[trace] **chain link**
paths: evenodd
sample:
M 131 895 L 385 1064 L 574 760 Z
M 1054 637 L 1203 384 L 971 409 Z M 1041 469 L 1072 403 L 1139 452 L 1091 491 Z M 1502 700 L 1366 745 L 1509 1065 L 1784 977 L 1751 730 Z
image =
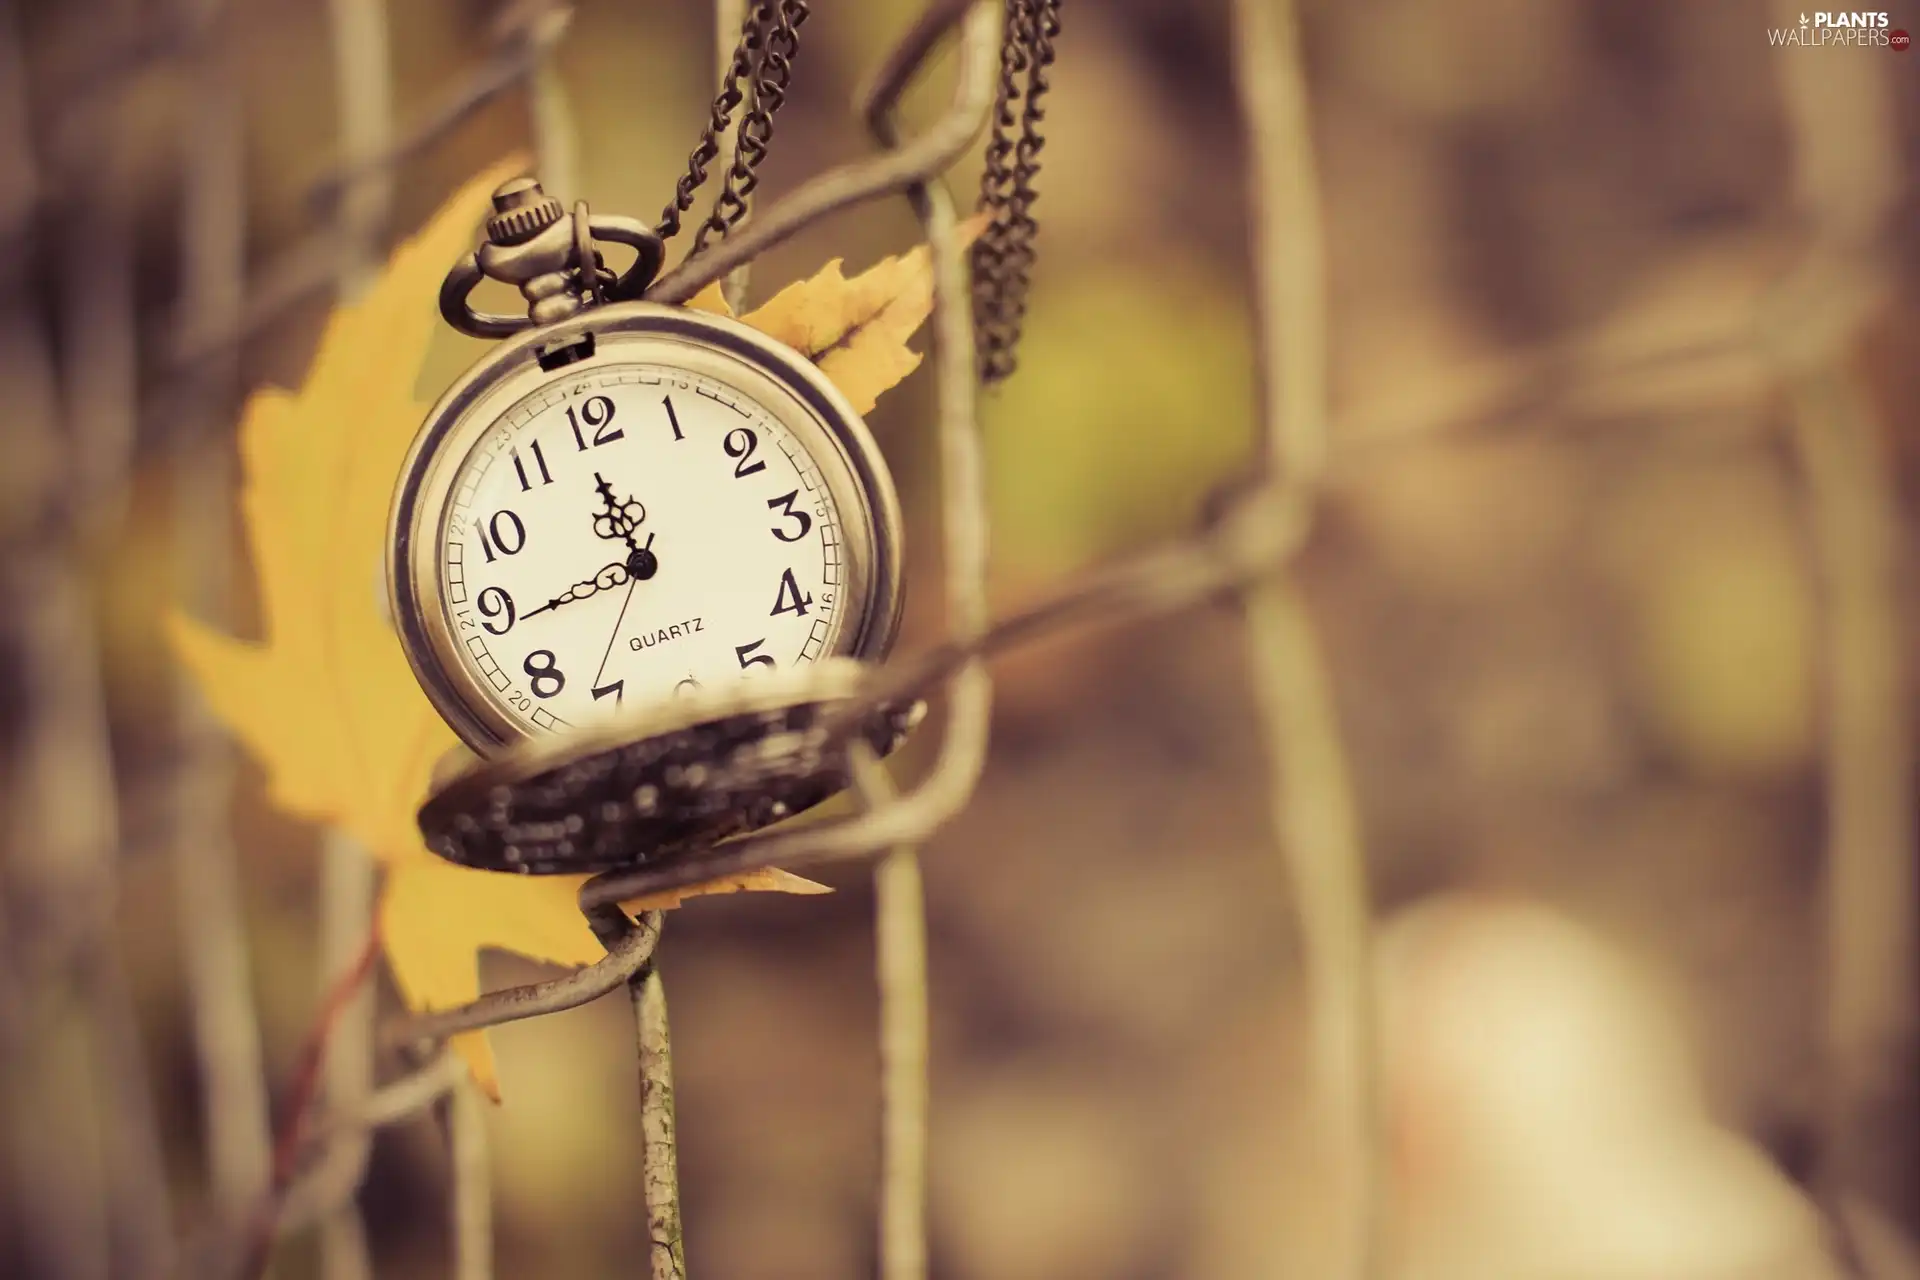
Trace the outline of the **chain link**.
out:
M 1006 38 L 1002 53 L 1001 73 L 978 205 L 991 219 L 972 248 L 973 292 L 978 370 L 983 384 L 1002 381 L 1015 370 L 1015 351 L 1023 323 L 1038 226 L 1031 212 L 1038 195 L 1034 185 L 1043 140 L 1039 129 L 1044 119 L 1042 100 L 1050 87 L 1049 70 L 1055 57 L 1054 42 L 1060 31 L 1059 0 L 1006 0 Z
M 723 236 L 746 215 L 747 198 L 758 183 L 757 169 L 767 152 L 772 135 L 772 119 L 785 100 L 798 45 L 797 30 L 809 16 L 808 0 L 756 0 L 747 13 L 740 40 L 711 110 L 709 121 L 656 231 L 664 240 L 678 233 L 684 216 L 694 205 L 736 111 L 745 106 L 734 159 L 711 212 L 696 233 L 693 253 L 703 250 L 710 235 Z

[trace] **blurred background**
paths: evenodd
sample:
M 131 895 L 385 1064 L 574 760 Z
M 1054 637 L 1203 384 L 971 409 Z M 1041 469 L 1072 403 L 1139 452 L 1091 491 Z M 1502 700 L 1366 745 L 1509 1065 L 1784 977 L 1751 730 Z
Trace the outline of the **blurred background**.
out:
M 1920 157 L 1920 53 L 1769 45 L 1796 17 L 1747 0 L 1307 0 L 1301 14 L 1327 231 L 1335 464 L 1301 573 L 1329 655 L 1377 905 L 1396 1276 L 1449 1280 L 1782 1280 L 1919 1267 L 1908 619 L 1920 390 L 1911 171 Z M 190 1230 L 209 1200 L 190 948 L 197 886 L 236 886 L 266 1081 L 284 1098 L 321 991 L 321 835 L 270 810 L 258 770 L 205 720 L 159 632 L 175 605 L 253 635 L 256 601 L 237 521 L 234 423 L 247 390 L 298 384 L 342 273 L 366 267 L 482 165 L 541 140 L 557 194 L 648 219 L 669 199 L 712 97 L 714 14 L 696 0 L 583 0 L 572 8 L 462 0 L 6 0 L 0 3 L 0 686 L 7 812 L 0 1008 L 0 1275 L 84 1277 L 98 1239 Z M 1159 621 L 1042 641 L 998 663 L 995 747 L 977 800 L 927 851 L 934 1025 L 931 1238 L 934 1274 L 968 1280 L 1247 1280 L 1334 1275 L 1307 1094 L 1298 924 L 1273 838 L 1236 608 L 1224 603 Z M 997 609 L 1029 603 L 1085 568 L 1178 534 L 1250 459 L 1254 403 L 1243 142 L 1232 93 L 1229 14 L 1219 0 L 1068 3 L 1040 183 L 1040 257 L 1019 373 L 987 397 Z M 672 1008 L 690 1270 L 728 1280 L 825 1280 L 872 1273 L 878 1112 L 869 877 L 841 867 L 830 898 L 706 900 L 672 915 L 662 957 Z M 641 1275 L 645 1242 L 629 1014 L 616 1000 L 494 1032 L 507 1102 L 488 1114 L 502 1277 Z M 868 0 L 815 5 L 761 187 L 772 196 L 868 148 L 848 103 L 916 6 Z M 379 1136 L 360 1199 L 381 1280 L 447 1275 L 444 1146 L 425 1120 Z M 907 650 L 939 636 L 930 385 L 924 373 L 885 397 L 870 420 L 902 484 L 912 548 Z M 839 256 L 855 269 L 918 236 L 899 200 L 836 216 L 754 264 L 755 299 Z M 341 184 L 368 133 L 368 14 L 389 24 L 391 197 L 365 202 Z M 174 1223 L 103 1217 L 81 1200 L 90 1143 L 97 1183 L 165 1177 Z M 420 376 L 430 397 L 474 352 L 450 334 Z M 318 1247 L 303 1234 L 276 1255 L 275 1276 L 320 1276 Z M 952 82 L 944 63 L 913 96 L 908 122 L 931 120 Z M 1850 1265 L 1814 1203 L 1838 1208 L 1862 1257 Z M 491 956 L 488 986 L 532 980 L 537 966 Z M 952 179 L 970 200 L 979 148 Z

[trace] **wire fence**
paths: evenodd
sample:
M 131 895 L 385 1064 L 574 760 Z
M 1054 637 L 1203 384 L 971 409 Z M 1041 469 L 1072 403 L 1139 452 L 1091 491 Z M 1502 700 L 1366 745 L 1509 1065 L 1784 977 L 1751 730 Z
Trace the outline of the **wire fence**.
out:
M 525 94 L 546 187 L 565 196 L 577 187 L 568 105 L 550 56 L 569 18 L 565 4 L 528 0 L 499 18 L 487 57 L 404 125 L 395 118 L 384 0 L 330 0 L 341 160 L 312 191 L 326 224 L 278 260 L 248 275 L 239 108 L 219 0 L 180 0 L 150 29 L 99 54 L 45 121 L 26 115 L 18 12 L 0 7 L 0 173 L 6 173 L 0 321 L 5 403 L 19 406 L 27 461 L 72 482 L 25 485 L 41 505 L 11 518 L 8 575 L 22 690 L 16 824 L 3 905 L 37 927 L 8 939 L 0 1034 L 21 1109 L 44 1109 L 73 1140 L 23 1154 L 40 1170 L 19 1218 L 31 1253 L 59 1277 L 261 1274 L 277 1237 L 317 1229 L 327 1280 L 373 1275 L 357 1203 L 374 1131 L 438 1110 L 450 1142 L 448 1233 L 459 1280 L 494 1274 L 485 1139 L 474 1092 L 443 1046 L 454 1033 L 552 1014 L 627 988 L 635 1007 L 652 1277 L 684 1277 L 664 993 L 651 963 L 662 919 L 627 919 L 618 902 L 735 870 L 875 858 L 883 1123 L 878 1252 L 885 1280 L 925 1277 L 928 1023 L 924 907 L 917 852 L 969 802 L 987 759 L 992 698 L 987 658 L 1054 633 L 1237 600 L 1269 777 L 1272 842 L 1291 886 L 1309 998 L 1317 1145 L 1340 1194 L 1340 1276 L 1388 1275 L 1393 1233 L 1383 1168 L 1366 858 L 1319 626 L 1291 567 L 1329 479 L 1410 438 L 1529 427 L 1569 401 L 1613 392 L 1646 409 L 1648 372 L 1734 364 L 1745 378 L 1786 388 L 1825 601 L 1821 662 L 1826 691 L 1826 1075 L 1820 1190 L 1840 1241 L 1858 1240 L 1864 1200 L 1914 1149 L 1873 1128 L 1913 1051 L 1915 990 L 1912 757 L 1907 712 L 1897 570 L 1901 517 L 1882 454 L 1884 433 L 1849 361 L 1857 331 L 1882 295 L 1897 201 L 1885 79 L 1864 73 L 1843 89 L 1815 60 L 1783 61 L 1781 86 L 1811 248 L 1763 314 L 1727 333 L 1621 351 L 1597 337 L 1518 357 L 1500 385 L 1377 420 L 1334 423 L 1328 401 L 1325 267 L 1308 87 L 1293 6 L 1283 0 L 1234 0 L 1232 33 L 1256 312 L 1259 424 L 1256 468 L 1191 535 L 1089 574 L 1015 616 L 991 618 L 986 594 L 989 530 L 966 261 L 943 176 L 982 131 L 994 101 L 1005 12 L 998 0 L 933 0 L 877 67 L 858 107 L 878 149 L 755 209 L 733 234 L 664 274 L 647 296 L 678 303 L 720 279 L 737 300 L 752 260 L 825 218 L 869 200 L 907 198 L 935 262 L 931 332 L 945 608 L 943 643 L 872 673 L 869 703 L 933 694 L 946 705 L 933 765 L 899 793 L 870 756 L 855 760 L 861 812 L 826 824 L 738 839 L 694 861 L 598 876 L 580 894 L 608 956 L 587 968 L 377 1029 L 366 985 L 375 873 L 364 851 L 330 835 L 318 902 L 326 1012 L 294 1123 L 271 1124 L 230 839 L 185 817 L 173 835 L 211 1182 L 200 1229 L 178 1245 L 124 979 L 113 956 L 115 792 L 82 560 L 124 508 L 135 422 L 150 414 L 178 422 L 180 509 L 204 513 L 175 534 L 202 616 L 220 618 L 233 596 L 222 516 L 232 477 L 208 462 L 238 403 L 237 346 L 309 298 L 364 286 L 389 227 L 394 174 L 490 101 Z M 131 267 L 111 200 L 89 199 L 89 155 L 110 131 L 116 97 L 156 60 L 188 62 L 199 94 L 183 140 L 179 310 L 164 332 L 136 333 Z M 184 686 L 178 700 L 180 814 L 217 815 L 230 782 L 226 746 Z M 86 270 L 57 272 L 62 340 L 47 343 L 26 298 L 28 229 L 49 202 L 81 211 L 48 245 Z M 902 138 L 893 118 L 901 93 L 937 51 L 952 46 L 958 66 L 952 100 L 929 127 Z M 714 16 L 722 67 L 745 6 L 721 0 Z M 401 1056 L 412 1069 L 376 1087 L 376 1047 Z M 1880 1280 L 1873 1257 L 1852 1246 L 1855 1273 Z M 158 382 L 141 383 L 139 352 L 157 353 Z M 89 1079 L 85 1106 L 63 1084 Z

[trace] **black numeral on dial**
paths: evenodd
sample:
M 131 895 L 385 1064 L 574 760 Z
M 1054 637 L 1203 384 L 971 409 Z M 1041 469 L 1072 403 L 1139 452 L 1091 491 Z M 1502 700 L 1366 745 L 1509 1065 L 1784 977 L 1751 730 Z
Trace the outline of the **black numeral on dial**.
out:
M 543 484 L 551 484 L 553 480 L 537 440 L 530 443 L 530 451 L 534 459 Z M 517 448 L 510 452 L 514 468 L 523 492 L 529 491 L 531 487 L 528 475 Z
M 770 655 L 761 654 L 755 655 L 754 651 L 760 648 L 765 642 L 765 638 L 735 647 L 736 654 L 740 667 L 744 669 L 763 664 L 773 668 L 777 665 Z
M 480 592 L 476 600 L 477 609 L 488 619 L 501 618 L 504 614 L 504 620 L 497 628 L 492 621 L 483 621 L 482 626 L 490 633 L 497 636 L 505 634 L 512 629 L 517 617 L 515 606 L 509 593 L 498 587 L 489 587 Z
M 766 505 L 771 509 L 779 509 L 787 520 L 799 522 L 798 530 L 789 534 L 777 526 L 770 530 L 776 538 L 784 542 L 796 542 L 807 536 L 812 527 L 812 519 L 806 512 L 793 510 L 793 504 L 799 499 L 799 491 L 795 490 L 786 495 L 768 500 Z
M 595 687 L 591 690 L 593 699 L 597 701 L 609 695 L 614 696 L 616 700 L 616 708 L 623 703 L 624 680 L 617 680 L 607 685 Z
M 570 405 L 566 411 L 566 417 L 571 428 L 579 450 L 583 451 L 589 447 L 581 429 L 583 421 L 587 427 L 596 429 L 591 444 L 596 447 L 624 438 L 623 430 L 609 430 L 616 409 L 613 401 L 605 395 L 596 395 L 587 399 L 578 412 Z
M 528 675 L 533 695 L 543 699 L 549 699 L 561 692 L 565 685 L 565 676 L 557 667 L 555 654 L 550 649 L 531 652 L 523 663 L 523 670 Z
M 758 444 L 757 435 L 750 428 L 741 427 L 728 432 L 723 440 L 723 449 L 728 456 L 738 460 L 734 474 L 736 478 L 741 478 L 766 469 L 765 460 L 751 460 Z
M 678 421 L 670 396 L 663 396 L 663 403 L 674 438 L 677 442 L 685 439 L 684 434 Z
M 808 612 L 808 607 L 814 602 L 811 594 L 803 595 L 790 568 L 783 573 L 776 597 L 776 602 L 769 616 L 776 616 L 786 613 L 792 613 L 798 616 L 805 616 Z
M 480 538 L 482 548 L 488 562 L 497 560 L 496 549 L 500 555 L 514 555 L 524 548 L 526 537 L 526 531 L 519 517 L 512 510 L 504 509 L 495 513 L 485 525 L 475 520 L 474 527 Z

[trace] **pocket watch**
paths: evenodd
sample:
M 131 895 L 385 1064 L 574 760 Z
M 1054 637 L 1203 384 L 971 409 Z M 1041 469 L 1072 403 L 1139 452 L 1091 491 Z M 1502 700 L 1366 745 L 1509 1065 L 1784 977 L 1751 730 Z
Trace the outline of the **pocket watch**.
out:
M 664 257 L 660 236 L 635 220 L 566 210 L 529 177 L 499 187 L 481 246 L 454 266 L 440 292 L 443 317 L 467 334 L 506 338 L 440 397 L 412 445 L 391 506 L 388 573 L 391 613 L 411 668 L 441 716 L 479 756 L 616 719 L 624 710 L 840 657 L 879 660 L 892 642 L 900 615 L 901 519 L 890 473 L 859 415 L 809 359 L 728 317 L 637 300 Z M 468 295 L 487 278 L 518 286 L 529 307 L 526 316 L 475 311 Z M 599 244 L 626 246 L 637 260 L 617 277 L 605 267 Z

